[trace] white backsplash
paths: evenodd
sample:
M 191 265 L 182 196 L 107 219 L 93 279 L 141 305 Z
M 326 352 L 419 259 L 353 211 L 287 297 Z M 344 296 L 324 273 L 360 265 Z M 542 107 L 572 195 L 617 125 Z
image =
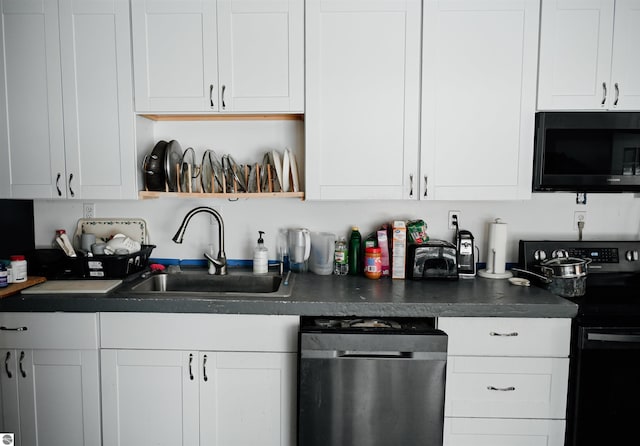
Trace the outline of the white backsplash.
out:
M 494 202 L 404 202 L 382 201 L 360 202 L 320 202 L 291 199 L 242 199 L 232 203 L 226 200 L 168 198 L 164 199 L 131 201 L 96 201 L 96 216 L 101 218 L 134 217 L 144 218 L 149 225 L 151 242 L 157 246 L 153 253 L 154 258 L 199 259 L 206 248 L 217 235 L 217 227 L 206 214 L 196 215 L 187 228 L 183 245 L 174 244 L 171 240 L 186 213 L 195 206 L 210 206 L 216 208 L 224 217 L 226 252 L 229 259 L 250 259 L 260 230 L 265 231 L 265 242 L 271 259 L 275 258 L 276 235 L 279 228 L 294 227 L 306 227 L 313 231 L 328 231 L 348 237 L 351 225 L 358 225 L 364 236 L 381 224 L 396 219 L 424 219 L 427 223 L 429 237 L 452 240 L 454 232 L 447 229 L 448 210 L 461 210 L 461 227 L 472 232 L 480 249 L 480 261 L 486 261 L 487 223 L 498 217 L 508 224 L 508 263 L 517 261 L 518 240 L 524 238 L 577 239 L 578 233 L 572 229 L 575 210 L 587 211 L 584 239 L 637 239 L 640 235 L 640 201 L 632 194 L 590 194 L 586 205 L 575 205 L 575 194 L 553 194 L 535 194 L 531 200 Z M 36 201 L 34 205 L 36 245 L 40 247 L 49 245 L 57 228 L 65 228 L 68 233 L 73 233 L 78 219 L 82 218 L 82 201 Z

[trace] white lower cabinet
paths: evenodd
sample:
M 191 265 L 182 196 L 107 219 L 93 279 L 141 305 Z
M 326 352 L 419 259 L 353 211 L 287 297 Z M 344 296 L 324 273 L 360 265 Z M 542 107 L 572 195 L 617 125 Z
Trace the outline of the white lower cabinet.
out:
M 493 419 L 471 418 L 446 418 L 444 426 L 444 446 L 564 446 L 565 420 L 515 419 Z
M 295 444 L 296 340 L 298 318 L 287 316 L 132 314 L 102 314 L 102 345 L 101 357 L 104 446 L 123 446 L 147 444 L 172 446 L 179 445 L 248 445 L 287 446 Z M 173 340 L 167 343 L 164 339 L 171 332 Z M 184 348 L 190 342 L 192 349 Z M 224 351 L 231 348 L 237 351 Z
M 0 356 L 2 363 L 0 374 L 1 416 L 0 431 L 15 434 L 15 445 L 20 446 L 91 446 L 100 444 L 100 390 L 97 342 L 97 318 L 96 314 L 24 313 L 5 313 L 0 316 Z
M 553 358 L 459 357 L 449 357 L 447 367 L 447 379 L 448 390 L 444 416 L 459 417 L 477 417 L 561 419 L 565 418 L 569 358 Z
M 569 361 L 570 319 L 496 318 L 439 318 L 437 327 L 447 333 L 449 340 L 445 404 L 445 419 L 444 446 L 563 446 L 564 440 Z

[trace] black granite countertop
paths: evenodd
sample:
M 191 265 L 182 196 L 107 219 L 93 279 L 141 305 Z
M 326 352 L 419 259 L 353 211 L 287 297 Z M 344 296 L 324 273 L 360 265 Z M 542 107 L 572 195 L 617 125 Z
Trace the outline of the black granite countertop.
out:
M 310 274 L 291 274 L 292 293 L 290 297 L 283 298 L 261 297 L 226 297 L 218 298 L 189 296 L 172 293 L 166 293 L 159 296 L 137 296 L 127 293 L 122 287 L 108 294 L 83 294 L 15 295 L 0 300 L 0 311 L 131 312 L 155 312 L 301 315 L 400 317 L 516 317 L 571 318 L 577 314 L 577 305 L 540 288 L 515 286 L 504 280 L 476 278 L 453 281 L 418 281 L 385 279 L 371 280 L 361 277 L 321 276 Z

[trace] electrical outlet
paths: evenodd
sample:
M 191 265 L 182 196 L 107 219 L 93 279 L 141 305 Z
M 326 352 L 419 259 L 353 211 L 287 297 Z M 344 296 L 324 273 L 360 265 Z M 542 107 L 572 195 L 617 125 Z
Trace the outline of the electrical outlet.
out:
M 585 222 L 586 224 L 586 218 L 587 212 L 585 211 L 575 211 L 574 214 L 573 230 L 578 230 L 578 223 L 581 222 Z
M 83 217 L 86 218 L 95 218 L 96 216 L 96 212 L 95 203 L 83 203 Z
M 457 222 L 458 226 L 460 225 L 461 211 L 455 210 L 450 210 L 448 213 L 448 229 L 452 230 L 456 230 L 456 226 L 453 222 Z

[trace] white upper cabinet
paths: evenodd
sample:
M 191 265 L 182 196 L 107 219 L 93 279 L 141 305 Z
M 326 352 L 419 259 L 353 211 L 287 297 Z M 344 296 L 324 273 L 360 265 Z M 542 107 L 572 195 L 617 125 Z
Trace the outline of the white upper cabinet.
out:
M 418 176 L 421 0 L 383 0 L 374 2 L 363 0 L 306 0 L 306 109 L 305 113 L 306 199 L 416 199 L 418 194 Z
M 56 182 L 66 196 L 66 184 L 60 61 L 60 43 L 58 33 L 58 13 L 57 4 L 51 1 L 27 2 L 16 0 L 2 0 L 2 20 L 0 24 L 2 43 L 0 62 L 0 102 L 0 138 L 2 145 L 0 152 L 0 193 L 3 198 L 57 198 Z
M 571 109 L 576 110 L 618 109 L 623 110 L 640 109 L 640 59 L 637 55 L 637 45 L 640 40 L 640 0 L 544 0 L 542 4 L 539 77 L 538 109 L 543 110 Z
M 135 124 L 133 113 L 133 92 L 131 63 L 129 10 L 127 0 L 60 0 L 60 30 L 65 146 L 67 181 L 67 198 L 119 199 L 136 197 Z
M 271 111 L 304 112 L 304 4 L 303 0 L 218 0 L 218 47 L 220 98 L 220 111 L 249 112 L 267 112 Z
M 45 0 L 29 2 L 14 0 L 3 0 L 0 30 L 3 44 L 0 62 L 0 138 L 3 147 L 0 151 L 0 196 L 8 198 L 132 198 L 136 197 L 135 172 L 133 100 L 132 95 L 130 37 L 128 2 L 124 0 L 88 0 L 80 2 L 69 0 L 54 2 Z
M 136 0 L 131 2 L 136 110 L 140 112 L 303 112 L 304 41 L 303 6 L 302 0 L 268 0 L 259 2 L 248 0 L 208 0 L 192 1 Z
M 539 0 L 425 0 L 423 19 L 422 98 L 422 119 L 420 165 L 420 199 L 469 200 L 490 200 L 523 199 L 530 198 L 534 131 L 539 13 Z

